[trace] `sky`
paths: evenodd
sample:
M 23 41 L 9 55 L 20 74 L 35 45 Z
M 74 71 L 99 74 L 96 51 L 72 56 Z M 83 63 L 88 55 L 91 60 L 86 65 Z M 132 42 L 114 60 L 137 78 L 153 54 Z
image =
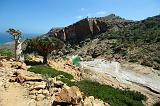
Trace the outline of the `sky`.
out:
M 88 16 L 89 17 L 93 17 L 106 16 L 112 13 L 124 18 L 131 20 L 141 20 L 152 16 L 159 15 L 160 13 L 160 0 L 0 0 L 0 32 L 4 32 L 9 28 L 15 28 L 20 30 L 24 33 L 46 33 L 53 27 L 64 27 L 69 25 L 79 20 Z

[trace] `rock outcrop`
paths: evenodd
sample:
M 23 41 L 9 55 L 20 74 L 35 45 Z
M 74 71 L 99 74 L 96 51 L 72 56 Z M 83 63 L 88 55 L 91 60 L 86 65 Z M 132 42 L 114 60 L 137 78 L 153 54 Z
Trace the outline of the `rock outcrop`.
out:
M 62 89 L 62 91 L 55 96 L 56 100 L 55 98 L 55 103 L 57 103 L 57 105 L 66 104 L 74 104 L 72 105 L 80 104 L 83 99 L 83 96 L 79 88 L 75 86 L 71 87 L 67 89 L 67 88 Z
M 106 31 L 107 29 L 107 24 L 104 22 L 103 21 L 92 18 L 87 18 L 80 20 L 80 21 L 73 24 L 67 27 L 61 29 L 55 30 L 53 29 L 49 31 L 48 35 L 52 37 L 56 37 L 64 41 L 69 41 L 71 43 L 75 43 L 83 40 L 87 38 L 91 38 L 98 34 Z
M 122 18 L 118 16 L 111 14 L 113 15 L 105 16 L 107 17 L 93 18 L 86 18 L 79 21 L 73 24 L 63 28 L 53 28 L 46 34 L 49 35 L 51 37 L 55 37 L 67 42 L 72 43 L 77 43 L 84 40 L 84 39 L 89 38 L 94 38 L 95 36 L 107 31 L 108 30 L 116 30 L 116 32 L 119 28 L 123 28 L 129 25 L 133 21 L 129 21 Z

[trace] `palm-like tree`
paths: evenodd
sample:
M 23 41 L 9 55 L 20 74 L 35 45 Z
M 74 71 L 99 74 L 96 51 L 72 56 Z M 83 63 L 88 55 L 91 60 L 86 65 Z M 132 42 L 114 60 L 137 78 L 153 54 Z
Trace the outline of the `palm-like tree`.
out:
M 22 57 L 21 59 L 21 51 L 22 53 L 20 40 L 21 38 L 21 33 L 22 35 L 21 31 L 13 29 L 14 28 L 11 28 L 6 31 L 7 32 L 11 35 L 12 35 L 12 38 L 15 42 L 15 57 L 16 61 L 21 61 Z
M 31 39 L 26 40 L 27 48 L 31 49 L 28 51 L 33 52 L 33 51 L 37 52 L 39 55 L 43 56 L 43 63 L 46 64 L 47 62 L 47 58 L 50 53 L 54 50 L 58 50 L 63 48 L 64 44 L 61 40 L 51 37 L 44 36 L 40 36 L 42 37 L 39 37 Z

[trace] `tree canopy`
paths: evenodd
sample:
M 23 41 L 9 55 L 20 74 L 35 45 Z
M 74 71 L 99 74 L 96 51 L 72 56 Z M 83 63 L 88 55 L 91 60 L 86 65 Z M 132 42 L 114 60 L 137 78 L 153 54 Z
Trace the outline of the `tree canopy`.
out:
M 14 28 L 11 28 L 6 31 L 7 32 L 11 35 L 12 35 L 14 40 L 19 40 L 21 37 L 21 33 L 22 35 L 21 31 L 13 29 Z
M 41 37 L 31 38 L 33 39 L 28 39 L 24 42 L 27 44 L 26 48 L 26 52 L 28 53 L 35 52 L 42 56 L 43 56 L 43 63 L 47 63 L 47 58 L 50 53 L 55 50 L 58 50 L 63 48 L 64 44 L 61 40 L 57 39 L 58 38 L 43 36 L 39 36 Z

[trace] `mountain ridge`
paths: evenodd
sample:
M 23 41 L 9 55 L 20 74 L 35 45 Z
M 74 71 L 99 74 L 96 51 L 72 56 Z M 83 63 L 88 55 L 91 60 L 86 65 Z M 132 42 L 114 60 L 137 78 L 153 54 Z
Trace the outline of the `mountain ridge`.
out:
M 107 31 L 111 27 L 115 25 L 118 27 L 116 28 L 121 28 L 125 27 L 129 24 L 133 22 L 132 21 L 126 20 L 120 17 L 113 14 L 112 14 L 108 16 L 101 18 L 103 17 L 95 18 L 85 18 L 81 20 L 66 27 L 62 28 L 51 29 L 47 34 L 48 35 L 51 37 L 56 37 L 64 41 L 69 41 L 71 43 L 78 43 L 83 40 L 87 38 L 92 38 L 99 34 L 100 34 Z

